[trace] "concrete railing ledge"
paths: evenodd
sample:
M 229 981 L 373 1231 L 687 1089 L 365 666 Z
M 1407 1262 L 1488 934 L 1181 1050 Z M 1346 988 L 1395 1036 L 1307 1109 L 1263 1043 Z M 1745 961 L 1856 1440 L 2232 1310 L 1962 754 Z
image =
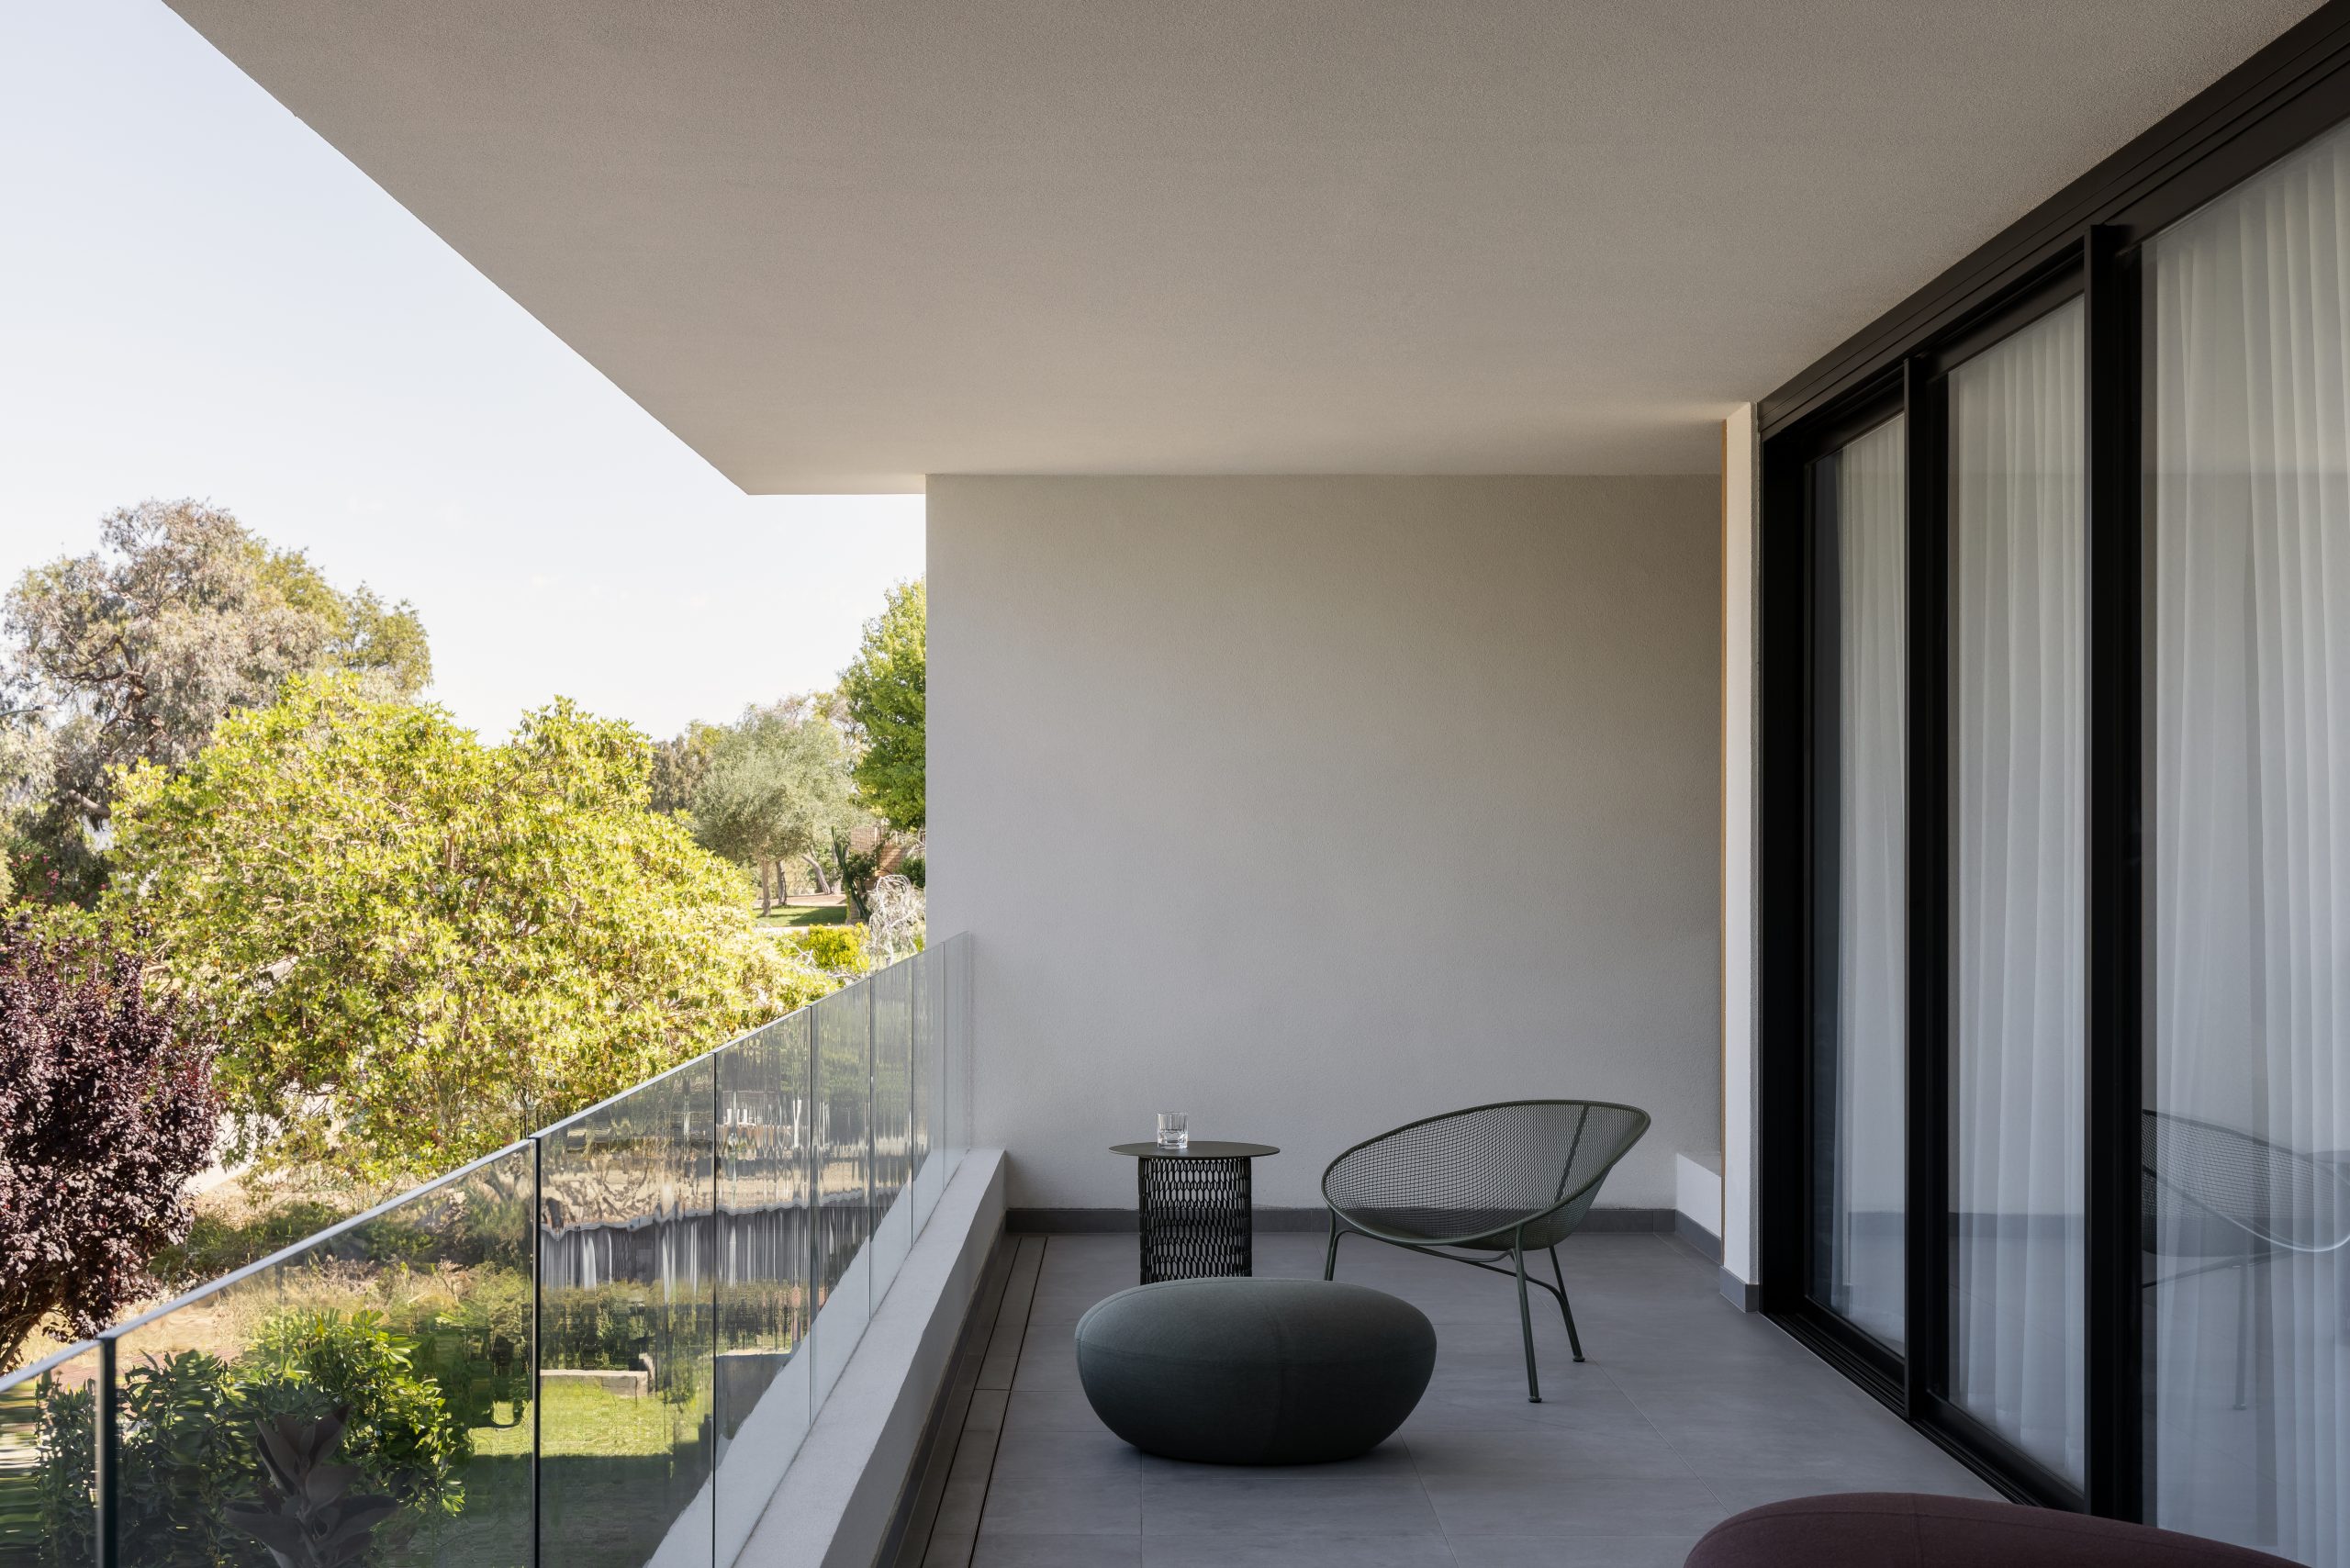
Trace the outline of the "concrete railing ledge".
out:
M 1004 1219 L 1004 1154 L 1000 1148 L 972 1148 L 965 1156 L 904 1261 L 736 1562 L 737 1568 L 870 1568 L 887 1536 L 934 1403 L 946 1383 L 957 1338 Z

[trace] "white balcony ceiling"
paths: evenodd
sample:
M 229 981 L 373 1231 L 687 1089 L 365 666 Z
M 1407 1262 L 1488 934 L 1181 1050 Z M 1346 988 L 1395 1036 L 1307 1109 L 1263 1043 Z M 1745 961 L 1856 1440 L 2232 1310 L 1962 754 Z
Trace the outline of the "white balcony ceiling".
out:
M 170 0 L 205 35 L 487 275 L 747 491 L 918 489 L 925 473 L 1670 472 L 1709 469 L 1727 407 L 1769 390 L 2313 9 L 2313 0 Z

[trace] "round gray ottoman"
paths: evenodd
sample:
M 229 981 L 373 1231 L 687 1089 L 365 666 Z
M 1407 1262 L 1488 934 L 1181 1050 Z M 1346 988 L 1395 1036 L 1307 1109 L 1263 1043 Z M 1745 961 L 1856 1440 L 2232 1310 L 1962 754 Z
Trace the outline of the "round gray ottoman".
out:
M 1095 1305 L 1076 1327 L 1076 1347 L 1081 1384 L 1095 1412 L 1114 1433 L 1144 1451 L 1189 1462 L 1266 1465 L 1323 1462 L 1357 1457 L 1375 1447 L 1400 1426 L 1423 1394 L 1433 1369 L 1437 1336 L 1426 1316 L 1404 1301 L 1356 1284 L 1308 1280 L 1221 1278 L 1166 1282 L 1124 1291 Z

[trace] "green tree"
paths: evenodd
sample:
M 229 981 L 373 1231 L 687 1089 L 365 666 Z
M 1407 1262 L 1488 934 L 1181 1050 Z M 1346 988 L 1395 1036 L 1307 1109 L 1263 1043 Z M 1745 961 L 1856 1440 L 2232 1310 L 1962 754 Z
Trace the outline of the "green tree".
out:
M 674 738 L 655 745 L 651 775 L 651 808 L 665 815 L 690 814 L 698 790 L 707 774 L 723 731 L 723 727 L 697 721 Z
M 38 714 L 38 774 L 15 767 L 7 784 L 35 893 L 87 902 L 103 884 L 106 869 L 93 842 L 110 820 L 115 770 L 135 763 L 177 767 L 199 751 L 225 714 L 271 702 L 293 675 L 331 668 L 355 672 L 379 695 L 413 696 L 431 678 L 426 634 L 408 604 L 387 605 L 364 587 L 346 595 L 330 587 L 300 552 L 274 551 L 225 510 L 185 499 L 120 509 L 102 519 L 100 549 L 28 570 L 6 598 L 4 618 L 10 646 L 1 679 L 17 719 Z
M 617 1091 L 832 988 L 752 928 L 736 872 L 695 845 L 682 823 L 649 811 L 650 747 L 637 732 L 559 701 L 527 716 L 510 743 L 486 746 L 438 708 L 378 700 L 348 676 L 297 677 L 280 701 L 223 720 L 212 743 L 178 771 L 146 763 L 124 776 L 116 806 L 118 870 L 107 902 L 148 924 L 170 980 L 209 1012 L 224 1042 L 215 1077 L 237 1125 L 237 1149 L 272 1166 L 322 1161 L 367 1179 L 411 1177 L 442 1170 Z
M 756 868 L 764 914 L 782 897 L 782 866 L 788 859 L 819 854 L 834 835 L 859 820 L 845 740 L 829 715 L 829 701 L 820 694 L 748 710 L 738 722 L 719 733 L 694 795 L 691 814 L 698 841 L 716 855 Z
M 925 756 L 926 673 L 926 587 L 919 578 L 889 590 L 882 614 L 866 625 L 859 654 L 840 677 L 840 689 L 858 747 L 854 775 L 862 796 L 874 812 L 899 833 L 919 836 L 926 827 Z

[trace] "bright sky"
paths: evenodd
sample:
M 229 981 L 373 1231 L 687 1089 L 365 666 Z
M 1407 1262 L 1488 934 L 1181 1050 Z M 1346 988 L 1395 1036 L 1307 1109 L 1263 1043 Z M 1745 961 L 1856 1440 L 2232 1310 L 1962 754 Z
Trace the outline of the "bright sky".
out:
M 228 508 L 274 544 L 305 547 L 331 581 L 414 601 L 431 638 L 437 700 L 489 734 L 559 693 L 659 734 L 834 679 L 889 584 L 923 570 L 921 498 L 745 498 L 155 0 L 0 0 L 0 577 L 94 543 L 102 512 L 149 497 L 194 496 Z

